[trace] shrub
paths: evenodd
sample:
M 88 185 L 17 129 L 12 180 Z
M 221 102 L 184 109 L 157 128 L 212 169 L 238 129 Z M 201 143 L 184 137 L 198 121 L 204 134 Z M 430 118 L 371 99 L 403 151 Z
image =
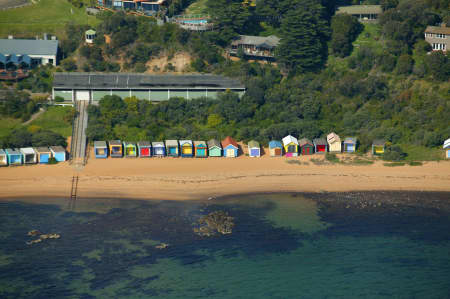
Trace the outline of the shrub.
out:
M 326 153 L 325 157 L 327 161 L 334 163 L 336 163 L 340 162 L 339 158 L 337 157 L 335 153 Z
M 48 164 L 53 165 L 53 164 L 57 164 L 59 162 L 53 157 L 51 157 L 50 159 L 49 157 Z
M 385 152 L 383 156 L 383 160 L 388 161 L 401 161 L 405 159 L 407 155 L 401 148 L 401 147 L 397 145 L 393 145 L 391 146 L 386 148 Z
M 54 101 L 60 103 L 60 102 L 64 102 L 64 98 L 60 96 L 56 96 L 54 99 Z

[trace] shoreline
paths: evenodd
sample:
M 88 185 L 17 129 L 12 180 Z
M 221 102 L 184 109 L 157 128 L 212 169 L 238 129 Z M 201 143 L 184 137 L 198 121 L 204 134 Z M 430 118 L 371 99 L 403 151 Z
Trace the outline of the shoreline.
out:
M 54 165 L 37 165 L 22 167 L 0 168 L 0 199 L 32 197 L 47 197 L 70 198 L 72 176 L 79 176 L 78 198 L 125 198 L 159 200 L 185 200 L 206 199 L 210 197 L 221 197 L 236 194 L 299 192 L 311 193 L 363 191 L 450 191 L 450 165 L 448 161 L 428 162 L 421 166 L 386 167 L 381 160 L 371 165 L 353 165 L 333 164 L 317 165 L 309 162 L 311 158 L 325 158 L 316 156 L 300 157 L 292 159 L 267 157 L 253 158 L 243 156 L 234 159 L 220 158 L 197 159 L 193 158 L 105 159 L 89 159 L 88 164 L 81 170 L 77 171 L 67 162 Z M 291 160 L 296 160 L 303 163 L 287 163 Z

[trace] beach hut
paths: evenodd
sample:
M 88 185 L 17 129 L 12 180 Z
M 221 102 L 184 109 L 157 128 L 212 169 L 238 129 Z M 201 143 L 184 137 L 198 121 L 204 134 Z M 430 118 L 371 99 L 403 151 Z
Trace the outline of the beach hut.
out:
M 250 157 L 260 157 L 261 155 L 260 145 L 257 141 L 253 140 L 252 140 L 248 142 L 248 152 Z
M 122 142 L 119 140 L 111 140 L 113 141 L 109 141 L 109 149 L 110 157 L 115 158 L 122 158 L 123 156 L 123 149 Z
M 108 152 L 107 143 L 104 141 L 94 141 L 94 153 L 96 158 L 107 158 L 108 154 Z
M 165 146 L 164 142 L 152 142 L 152 155 L 155 157 L 164 157 L 165 155 Z
M 8 161 L 6 152 L 2 149 L 0 149 L 0 166 L 6 166 L 8 165 Z
M 51 152 L 48 147 L 38 147 L 34 149 L 37 155 L 38 161 L 38 163 L 42 164 L 46 164 L 48 163 L 50 158 L 51 158 Z
M 194 143 L 195 157 L 200 158 L 204 158 L 208 157 L 208 149 L 207 145 L 205 141 L 194 141 Z
M 326 153 L 327 151 L 328 145 L 326 140 L 322 138 L 315 138 L 314 140 L 313 138 L 314 149 L 315 153 Z
M 53 157 L 54 157 L 57 162 L 62 162 L 66 161 L 66 153 L 65 149 L 61 146 L 51 146 L 50 149 L 51 152 Z
M 123 144 L 124 152 L 124 156 L 128 158 L 129 157 L 137 157 L 137 147 L 135 143 L 129 142 L 124 141 Z
M 140 157 L 151 157 L 151 152 L 152 154 L 151 147 L 151 143 L 148 141 L 141 141 L 137 143 L 138 150 L 139 156 Z
M 221 145 L 219 141 L 215 139 L 212 139 L 207 142 L 208 147 L 208 151 L 209 157 L 221 157 L 222 155 L 222 149 Z
M 30 147 L 26 148 L 21 148 L 20 151 L 22 154 L 23 163 L 26 164 L 33 164 L 37 163 L 37 157 L 36 153 L 34 149 Z
M 298 139 L 290 135 L 288 135 L 282 139 L 283 144 L 286 155 L 286 157 L 293 157 L 298 156 Z
M 179 152 L 178 141 L 176 140 L 167 140 L 165 141 L 166 149 L 167 156 L 173 157 L 177 157 L 179 156 Z
M 445 141 L 443 147 L 446 151 L 446 158 L 449 159 L 450 159 L 450 138 L 446 140 Z
M 180 144 L 181 157 L 193 157 L 194 151 L 193 146 L 193 142 L 190 140 L 180 140 L 179 144 Z
M 375 155 L 380 155 L 384 154 L 385 150 L 385 141 L 380 139 L 381 140 L 374 140 L 372 146 L 372 154 Z
M 229 136 L 227 136 L 221 143 L 222 148 L 224 157 L 231 157 L 233 158 L 238 156 L 238 145 L 236 141 L 232 138 Z
M 344 139 L 343 146 L 343 151 L 348 153 L 352 153 L 356 151 L 357 139 L 356 137 L 348 137 Z
M 330 152 L 342 152 L 342 143 L 340 137 L 335 133 L 333 132 L 327 135 L 327 140 L 329 151 Z
M 314 145 L 312 141 L 306 138 L 303 138 L 299 140 L 300 155 L 312 155 L 314 152 Z
M 282 156 L 283 148 L 283 146 L 281 142 L 276 140 L 273 140 L 269 142 L 269 148 L 270 156 L 273 157 L 277 157 Z
M 21 165 L 22 163 L 22 153 L 17 149 L 8 149 L 4 150 L 6 151 L 8 162 L 9 165 Z

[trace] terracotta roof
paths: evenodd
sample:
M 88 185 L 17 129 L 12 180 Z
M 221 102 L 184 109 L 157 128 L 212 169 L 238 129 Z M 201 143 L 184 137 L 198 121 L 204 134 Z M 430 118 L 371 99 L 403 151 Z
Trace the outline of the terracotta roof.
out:
M 445 25 L 441 26 L 427 26 L 426 30 L 424 31 L 427 33 L 431 33 L 446 34 L 450 35 L 450 27 L 446 27 Z
M 238 144 L 237 143 L 234 139 L 229 136 L 228 136 L 223 140 L 222 140 L 221 144 L 223 148 L 227 147 L 228 145 L 232 145 L 237 148 L 238 148 Z

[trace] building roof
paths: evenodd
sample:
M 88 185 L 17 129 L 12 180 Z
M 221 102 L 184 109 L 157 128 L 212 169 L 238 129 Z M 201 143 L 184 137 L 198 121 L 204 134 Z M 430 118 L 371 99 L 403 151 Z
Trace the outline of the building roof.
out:
M 373 141 L 373 145 L 378 146 L 384 146 L 385 144 L 385 140 L 379 139 Z
M 352 15 L 353 14 L 381 14 L 382 10 L 381 5 L 353 5 L 349 6 L 344 6 L 338 7 L 336 14 L 345 13 Z
M 96 31 L 92 29 L 90 29 L 86 31 L 85 34 L 91 35 L 95 35 L 96 33 Z
M 340 138 L 336 133 L 333 132 L 327 135 L 327 141 L 329 144 L 334 143 L 341 143 L 341 139 Z
M 193 143 L 195 147 L 206 147 L 206 142 L 204 141 L 194 141 Z
M 424 31 L 427 33 L 431 33 L 446 34 L 450 35 L 450 27 L 447 27 L 445 23 L 441 23 L 443 24 L 440 26 L 427 26 L 426 30 Z
M 190 140 L 181 140 L 179 141 L 180 145 L 181 146 L 182 146 L 186 144 L 190 146 L 194 145 L 192 144 L 194 143 Z
M 222 148 L 228 147 L 227 146 L 231 145 L 236 148 L 238 148 L 238 144 L 237 143 L 232 137 L 228 136 L 221 142 Z
M 165 147 L 165 146 L 164 142 L 152 142 L 152 147 Z
M 248 147 L 253 148 L 260 148 L 260 144 L 256 141 L 254 140 L 252 140 L 248 142 Z
M 238 45 L 243 44 L 250 45 L 254 45 L 258 47 L 262 47 L 271 49 L 276 47 L 279 43 L 280 39 L 276 36 L 272 35 L 267 37 L 258 36 L 254 36 L 240 35 L 239 38 L 235 39 L 232 43 L 232 45 Z
M 207 142 L 208 148 L 216 147 L 221 148 L 221 144 L 218 140 L 214 139 L 212 139 Z
M 35 148 L 36 153 L 50 153 L 50 149 L 47 147 L 39 147 Z
M 21 152 L 17 149 L 12 149 L 8 148 L 10 149 L 6 149 L 6 153 L 9 155 L 21 155 Z
M 9 55 L 10 54 L 17 54 L 24 55 L 22 54 L 31 55 L 56 55 L 58 47 L 58 40 L 46 40 L 24 39 L 0 39 L 0 53 Z
M 61 146 L 51 146 L 50 149 L 50 151 L 55 152 L 65 152 L 65 149 Z
M 444 141 L 444 145 L 443 148 L 450 148 L 450 138 Z
M 325 139 L 321 138 L 317 138 L 313 139 L 313 144 L 316 145 L 328 145 L 327 141 Z
M 20 148 L 20 151 L 21 153 L 26 155 L 27 154 L 34 154 L 36 153 L 34 149 L 30 147 L 26 147 L 28 148 Z
M 140 141 L 137 143 L 138 147 L 151 147 L 151 143 L 148 141 Z
M 312 141 L 306 138 L 303 138 L 299 140 L 299 146 L 301 147 L 307 145 L 313 146 L 313 143 L 311 142 Z
M 166 146 L 178 146 L 178 141 L 176 140 L 166 140 L 165 142 Z
M 111 140 L 110 142 L 109 140 L 109 145 L 112 146 L 118 146 L 122 145 L 122 142 L 119 140 Z
M 136 143 L 132 142 L 124 141 L 123 143 L 125 147 L 129 146 L 133 146 L 136 147 Z
M 269 148 L 280 148 L 282 147 L 282 143 L 280 141 L 276 140 L 273 140 L 269 142 Z
M 59 72 L 54 73 L 53 88 L 88 88 L 92 89 L 115 88 L 165 88 L 169 87 L 182 88 L 205 88 L 238 89 L 245 89 L 245 86 L 237 80 L 219 75 L 205 74 L 177 75 L 157 75 L 126 73 L 91 73 L 73 72 L 69 73 Z
M 107 145 L 106 141 L 94 141 L 94 147 L 99 148 L 106 148 L 107 146 Z
M 349 144 L 356 144 L 357 142 L 357 138 L 355 137 L 348 137 L 344 139 L 344 143 Z
M 294 137 L 290 135 L 287 136 L 282 139 L 283 145 L 287 145 L 291 143 L 293 143 L 297 145 L 298 145 L 298 141 L 297 138 Z

